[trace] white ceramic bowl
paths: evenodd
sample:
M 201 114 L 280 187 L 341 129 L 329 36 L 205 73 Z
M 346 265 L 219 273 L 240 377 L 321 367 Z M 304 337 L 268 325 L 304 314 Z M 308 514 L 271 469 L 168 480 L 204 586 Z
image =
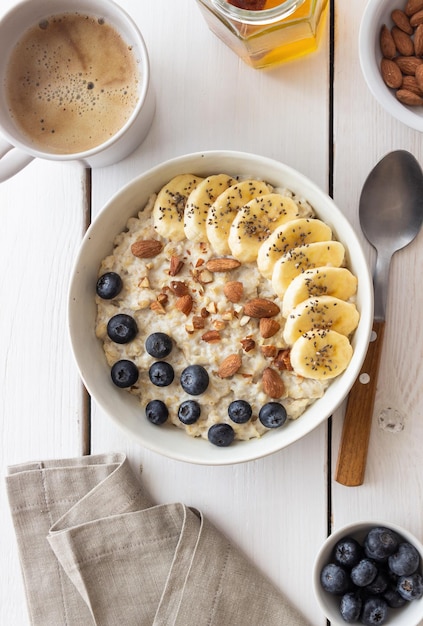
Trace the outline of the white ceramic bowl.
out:
M 382 107 L 395 118 L 411 128 L 423 132 L 423 107 L 413 107 L 404 105 L 397 100 L 394 90 L 387 87 L 381 76 L 380 67 L 382 56 L 380 49 L 379 39 L 381 27 L 384 23 L 390 28 L 394 25 L 391 18 L 391 12 L 395 9 L 404 9 L 407 0 L 369 0 L 363 13 L 359 34 L 359 55 L 362 72 L 370 91 Z
M 213 151 L 182 156 L 159 165 L 136 178 L 115 195 L 101 211 L 86 233 L 76 260 L 70 284 L 68 317 L 71 343 L 80 374 L 89 392 L 109 416 L 142 446 L 172 458 L 199 464 L 220 465 L 242 462 L 262 457 L 282 449 L 305 435 L 330 416 L 347 395 L 360 370 L 367 348 L 372 324 L 373 290 L 367 264 L 357 236 L 347 220 L 329 197 L 300 173 L 274 160 L 244 153 L 225 151 Z M 100 341 L 95 337 L 95 286 L 101 260 L 111 252 L 113 240 L 125 227 L 127 220 L 146 204 L 148 198 L 173 177 L 182 173 L 192 173 L 204 176 L 219 172 L 262 178 L 275 186 L 284 186 L 304 196 L 313 206 L 318 216 L 332 227 L 335 235 L 346 247 L 349 265 L 358 279 L 357 305 L 361 315 L 360 321 L 352 342 L 354 353 L 347 370 L 332 382 L 323 397 L 310 406 L 300 418 L 289 422 L 282 428 L 266 433 L 262 438 L 243 442 L 236 442 L 226 448 L 219 448 L 204 440 L 190 437 L 181 429 L 174 427 L 158 427 L 146 421 L 135 398 L 125 391 L 117 389 L 112 382 Z
M 333 551 L 337 542 L 345 536 L 351 536 L 360 542 L 364 539 L 371 528 L 378 526 L 390 528 L 406 541 L 414 545 L 419 552 L 421 561 L 420 570 L 422 566 L 423 552 L 423 544 L 406 529 L 395 524 L 378 521 L 360 521 L 343 527 L 331 534 L 323 544 L 316 557 L 313 570 L 313 586 L 316 598 L 323 613 L 333 626 L 345 626 L 346 622 L 341 618 L 339 610 L 339 598 L 323 590 L 320 583 L 320 573 L 323 567 L 332 560 Z M 392 626 L 418 626 L 423 618 L 423 599 L 408 602 L 403 608 L 389 610 L 389 617 L 385 624 Z

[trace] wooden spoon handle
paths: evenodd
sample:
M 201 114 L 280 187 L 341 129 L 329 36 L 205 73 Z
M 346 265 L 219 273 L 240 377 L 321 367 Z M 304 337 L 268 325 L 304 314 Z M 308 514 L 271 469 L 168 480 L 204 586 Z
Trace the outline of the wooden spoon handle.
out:
M 363 484 L 366 463 L 377 382 L 380 359 L 382 351 L 385 321 L 374 321 L 373 326 L 374 340 L 370 341 L 368 351 L 359 375 L 349 394 L 343 426 L 336 470 L 335 479 L 338 483 L 348 486 L 357 486 Z

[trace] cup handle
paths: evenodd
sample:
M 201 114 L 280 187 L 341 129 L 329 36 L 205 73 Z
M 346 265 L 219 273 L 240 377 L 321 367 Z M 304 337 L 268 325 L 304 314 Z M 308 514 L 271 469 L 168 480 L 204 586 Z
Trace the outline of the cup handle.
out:
M 34 157 L 15 147 L 0 137 L 0 183 L 9 179 L 25 167 L 32 161 Z

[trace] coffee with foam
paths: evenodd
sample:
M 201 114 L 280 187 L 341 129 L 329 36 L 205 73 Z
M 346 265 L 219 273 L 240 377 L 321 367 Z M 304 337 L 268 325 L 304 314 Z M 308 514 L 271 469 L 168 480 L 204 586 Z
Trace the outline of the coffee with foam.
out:
M 5 86 L 10 113 L 16 125 L 35 148 L 55 154 L 71 154 L 89 150 L 100 145 L 115 135 L 125 124 L 133 112 L 138 100 L 141 80 L 137 61 L 131 48 L 114 28 L 103 19 L 78 13 L 68 13 L 52 16 L 29 29 L 16 45 L 9 60 Z

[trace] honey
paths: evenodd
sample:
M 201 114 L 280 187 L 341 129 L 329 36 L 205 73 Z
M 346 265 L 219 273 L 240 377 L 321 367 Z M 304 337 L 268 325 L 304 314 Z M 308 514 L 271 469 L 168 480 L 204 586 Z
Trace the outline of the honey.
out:
M 329 0 L 250 0 L 196 0 L 211 31 L 235 52 L 244 61 L 255 69 L 267 68 L 309 54 L 318 48 L 325 22 Z

